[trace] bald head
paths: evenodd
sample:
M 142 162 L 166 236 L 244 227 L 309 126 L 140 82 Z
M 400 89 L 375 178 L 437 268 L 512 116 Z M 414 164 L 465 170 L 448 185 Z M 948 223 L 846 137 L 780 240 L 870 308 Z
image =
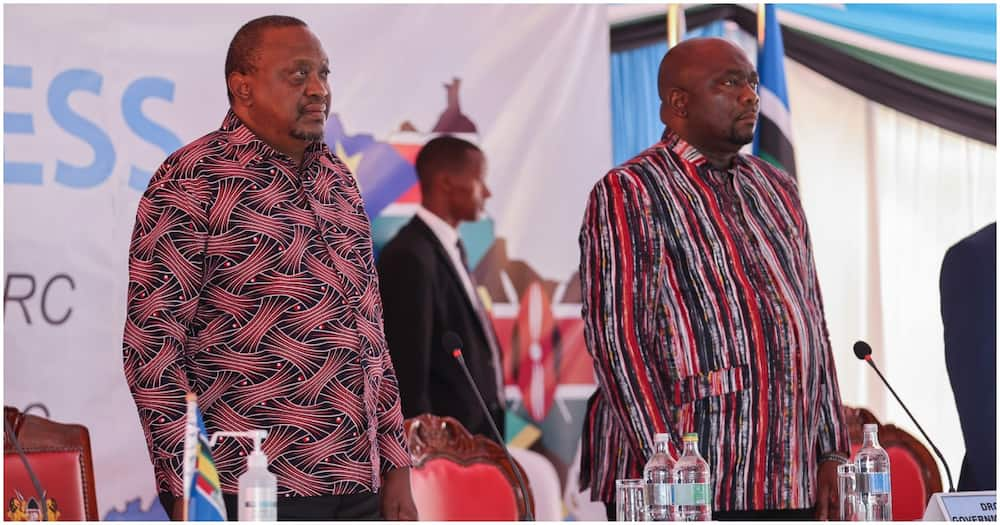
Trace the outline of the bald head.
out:
M 670 49 L 661 62 L 658 77 L 658 89 L 661 100 L 660 113 L 661 121 L 682 138 L 704 153 L 717 151 L 720 158 L 726 158 L 752 139 L 759 101 L 756 91 L 758 82 L 757 73 L 741 48 L 726 40 L 718 38 L 700 38 L 684 41 Z
M 719 62 L 720 58 L 736 53 L 746 61 L 746 56 L 742 49 L 729 41 L 721 38 L 696 38 L 683 41 L 671 48 L 661 61 L 658 74 L 658 91 L 661 101 L 666 100 L 670 88 L 688 89 L 693 75 L 701 72 Z

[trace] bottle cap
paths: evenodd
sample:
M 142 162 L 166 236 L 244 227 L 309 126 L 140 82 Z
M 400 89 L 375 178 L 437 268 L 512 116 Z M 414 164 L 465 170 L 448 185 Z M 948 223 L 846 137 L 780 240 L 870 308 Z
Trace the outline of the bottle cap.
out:
M 864 424 L 863 429 L 865 433 L 873 432 L 877 434 L 878 432 L 878 425 L 869 423 L 870 424 Z
M 683 437 L 683 441 L 686 442 L 698 442 L 698 434 L 696 433 L 686 433 Z
M 670 443 L 670 435 L 666 433 L 657 433 L 655 434 L 654 435 L 654 443 L 666 442 Z
M 267 431 L 261 430 L 255 430 L 248 432 L 254 438 L 254 450 L 247 457 L 247 463 L 248 469 L 253 469 L 254 467 L 267 469 L 267 458 L 261 448 L 261 441 L 267 437 Z

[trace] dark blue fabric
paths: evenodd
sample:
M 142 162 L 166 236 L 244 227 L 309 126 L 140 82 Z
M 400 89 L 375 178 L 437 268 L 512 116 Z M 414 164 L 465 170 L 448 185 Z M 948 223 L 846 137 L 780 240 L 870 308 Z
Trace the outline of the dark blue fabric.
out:
M 951 247 L 945 254 L 940 277 L 941 309 L 944 330 L 945 354 L 947 369 L 956 403 L 966 449 L 958 485 L 959 490 L 996 490 L 996 282 L 996 223 L 993 223 Z

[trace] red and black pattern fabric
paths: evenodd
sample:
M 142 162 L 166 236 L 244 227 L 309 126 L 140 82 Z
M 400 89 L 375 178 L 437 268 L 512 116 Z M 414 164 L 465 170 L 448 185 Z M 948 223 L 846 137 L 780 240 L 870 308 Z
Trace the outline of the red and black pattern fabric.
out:
M 356 181 L 345 165 L 320 141 L 308 146 L 301 167 L 260 140 L 230 111 L 220 128 L 171 154 L 152 178 L 138 206 L 130 252 L 127 317 L 124 333 L 124 369 L 147 439 L 159 491 L 180 495 L 185 392 L 196 392 L 208 432 L 264 429 L 270 432 L 263 445 L 282 496 L 308 496 L 378 491 L 383 470 L 409 466 L 396 378 L 385 344 L 378 282 L 373 259 L 370 226 Z M 253 443 L 229 437 L 212 449 L 224 492 L 235 492 Z
M 701 452 L 710 465 L 715 510 L 803 509 L 815 504 L 817 464 L 825 456 L 850 451 L 806 221 L 794 179 L 755 156 L 738 156 L 729 170 L 715 169 L 696 149 L 668 130 L 663 140 L 607 175 L 592 190 L 580 234 L 583 316 L 587 346 L 594 359 L 598 388 L 588 404 L 582 439 L 581 486 L 591 488 L 593 496 L 609 502 L 614 496 L 614 479 L 641 477 L 643 466 L 652 453 L 654 433 L 669 433 L 677 450 L 683 433 L 698 432 Z

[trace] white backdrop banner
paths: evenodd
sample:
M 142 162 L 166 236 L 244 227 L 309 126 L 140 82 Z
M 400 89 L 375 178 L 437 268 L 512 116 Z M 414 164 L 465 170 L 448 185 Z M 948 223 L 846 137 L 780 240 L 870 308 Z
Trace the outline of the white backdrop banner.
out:
M 38 401 L 47 405 L 54 420 L 84 424 L 90 429 L 96 466 L 97 491 L 102 519 L 164 518 L 155 501 L 152 471 L 135 407 L 123 377 L 121 355 L 129 240 L 137 203 L 150 175 L 170 151 L 218 127 L 227 109 L 223 68 L 228 41 L 244 22 L 274 12 L 303 18 L 322 41 L 332 63 L 333 108 L 325 139 L 357 172 L 380 246 L 407 217 L 418 200 L 412 163 L 417 148 L 434 133 L 457 132 L 473 137 L 485 151 L 493 198 L 487 203 L 487 219 L 463 227 L 471 259 L 491 301 L 494 319 L 504 347 L 507 389 L 512 403 L 510 440 L 539 452 L 564 475 L 577 451 L 585 398 L 593 387 L 593 374 L 580 334 L 577 236 L 586 197 L 593 183 L 611 167 L 608 29 L 604 6 L 458 5 L 317 5 L 301 6 L 235 5 L 8 5 L 4 7 L 4 404 L 19 407 Z M 523 330 L 529 319 L 543 319 L 542 329 Z

